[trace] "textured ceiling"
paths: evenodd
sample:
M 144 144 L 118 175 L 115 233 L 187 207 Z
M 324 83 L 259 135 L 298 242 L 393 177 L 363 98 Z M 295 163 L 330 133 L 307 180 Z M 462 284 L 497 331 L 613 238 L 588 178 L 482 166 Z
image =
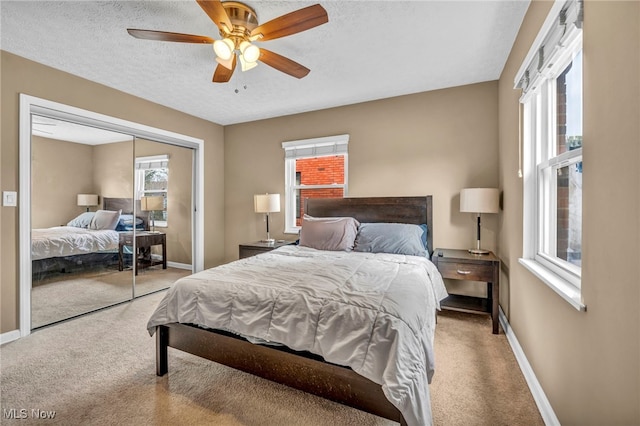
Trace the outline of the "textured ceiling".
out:
M 0 48 L 9 52 L 201 118 L 223 125 L 245 122 L 408 94 L 498 79 L 528 6 L 528 0 L 470 1 L 320 1 L 330 17 L 328 23 L 302 33 L 257 44 L 311 68 L 308 77 L 298 80 L 263 64 L 244 73 L 237 69 L 229 84 L 215 84 L 211 81 L 216 62 L 210 45 L 159 42 L 135 39 L 127 34 L 126 28 L 149 29 L 203 35 L 218 39 L 218 30 L 195 1 L 13 1 L 1 0 Z M 245 1 L 254 8 L 261 23 L 317 2 L 271 1 Z

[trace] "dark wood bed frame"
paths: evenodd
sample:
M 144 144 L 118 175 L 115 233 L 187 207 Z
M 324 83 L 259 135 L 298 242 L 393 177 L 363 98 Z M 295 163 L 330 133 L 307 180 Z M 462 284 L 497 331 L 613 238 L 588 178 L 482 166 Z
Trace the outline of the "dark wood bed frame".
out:
M 359 375 L 349 368 L 326 362 L 319 356 L 282 347 L 256 345 L 229 333 L 205 329 L 189 324 L 174 323 L 156 327 L 156 372 L 159 377 L 168 372 L 168 346 L 177 349 L 316 395 L 404 424 L 406 423 L 399 410 L 388 401 L 379 385 Z M 318 217 L 330 217 L 347 216 L 354 217 L 362 223 L 371 222 L 389 222 L 419 224 L 427 224 L 428 230 L 427 239 L 429 251 L 433 251 L 432 196 L 417 197 L 383 197 L 328 199 L 306 199 L 305 204 L 305 213 Z

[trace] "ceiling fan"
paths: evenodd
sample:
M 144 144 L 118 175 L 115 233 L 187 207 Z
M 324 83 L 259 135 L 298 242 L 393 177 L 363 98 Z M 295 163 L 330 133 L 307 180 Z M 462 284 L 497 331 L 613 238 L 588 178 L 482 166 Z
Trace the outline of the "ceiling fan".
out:
M 149 30 L 127 29 L 128 33 L 135 38 L 162 41 L 213 44 L 218 64 L 213 76 L 213 83 L 223 83 L 229 81 L 235 69 L 238 57 L 243 72 L 256 66 L 259 61 L 296 78 L 304 78 L 311 70 L 288 58 L 253 44 L 254 41 L 268 41 L 302 32 L 328 22 L 328 16 L 326 10 L 318 4 L 300 9 L 259 25 L 255 11 L 250 7 L 240 2 L 212 0 L 195 0 L 217 26 L 222 39 L 217 40 L 204 36 Z

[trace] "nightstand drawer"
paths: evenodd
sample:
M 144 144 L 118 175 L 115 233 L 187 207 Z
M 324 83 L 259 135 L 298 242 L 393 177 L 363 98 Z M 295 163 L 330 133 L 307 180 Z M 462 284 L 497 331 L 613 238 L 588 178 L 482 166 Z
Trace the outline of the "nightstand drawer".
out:
M 493 282 L 493 275 L 494 267 L 491 265 L 481 265 L 465 263 L 449 262 L 438 262 L 438 268 L 443 278 L 474 281 Z
M 259 248 L 255 248 L 241 247 L 239 251 L 239 257 L 240 259 L 249 257 L 268 252 L 271 250 L 267 250 Z
M 275 249 L 288 245 L 295 244 L 295 242 L 293 241 L 278 240 L 274 242 L 267 243 L 260 241 L 251 243 L 239 244 L 239 258 L 241 259 L 249 257 L 268 252 Z

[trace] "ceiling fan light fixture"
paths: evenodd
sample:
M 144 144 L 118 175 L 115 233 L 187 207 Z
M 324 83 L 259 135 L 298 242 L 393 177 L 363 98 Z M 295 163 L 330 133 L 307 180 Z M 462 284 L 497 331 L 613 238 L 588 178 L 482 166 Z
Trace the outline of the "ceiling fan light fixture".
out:
M 259 64 L 255 61 L 247 61 L 242 53 L 241 55 L 239 55 L 241 66 L 241 70 L 244 72 L 256 67 Z
M 246 41 L 242 41 L 239 47 L 243 57 L 246 62 L 252 63 L 257 61 L 260 55 L 260 51 L 258 47 L 245 40 Z
M 221 40 L 216 40 L 213 44 L 213 49 L 218 58 L 226 61 L 231 59 L 232 57 L 235 46 L 232 40 L 228 38 L 225 38 Z

